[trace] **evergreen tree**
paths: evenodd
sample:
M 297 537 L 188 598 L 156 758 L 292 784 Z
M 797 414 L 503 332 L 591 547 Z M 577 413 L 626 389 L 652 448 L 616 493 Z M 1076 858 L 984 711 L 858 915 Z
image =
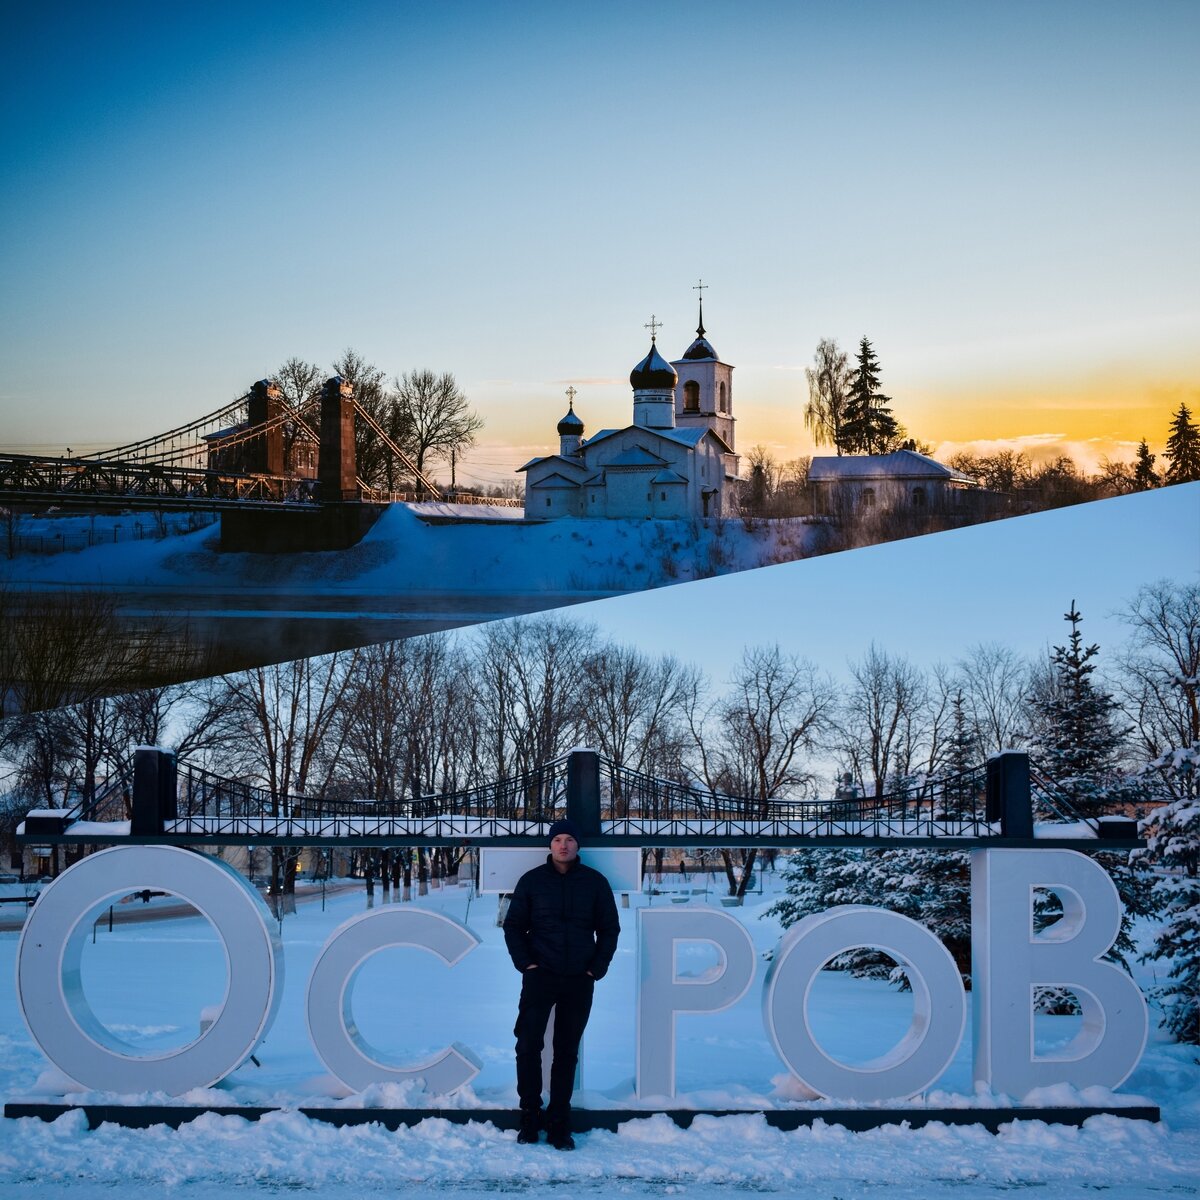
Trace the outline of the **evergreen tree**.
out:
M 924 849 L 875 849 L 867 850 L 804 850 L 791 854 L 784 869 L 785 893 L 766 913 L 789 926 L 807 916 L 838 905 L 865 905 L 885 908 L 917 920 L 943 941 L 963 976 L 969 983 L 970 955 L 970 896 L 968 855 L 964 852 Z M 910 986 L 903 970 L 874 949 L 859 947 L 833 959 L 829 969 L 846 970 L 858 977 L 886 978 L 906 991 Z
M 1136 863 L 1154 864 L 1155 890 L 1162 920 L 1153 944 L 1142 957 L 1163 961 L 1169 977 L 1154 991 L 1163 1011 L 1163 1025 L 1182 1042 L 1200 1043 L 1200 584 L 1163 580 L 1143 587 L 1127 608 L 1126 619 L 1135 630 L 1125 664 L 1128 682 L 1126 701 L 1138 715 L 1139 732 L 1147 763 L 1143 774 L 1163 803 L 1142 824 L 1148 848 L 1133 855 Z
M 1054 647 L 1047 677 L 1034 690 L 1031 705 L 1034 729 L 1031 749 L 1036 762 L 1053 783 L 1056 790 L 1081 817 L 1091 819 L 1142 801 L 1145 788 L 1121 771 L 1122 752 L 1131 728 L 1120 723 L 1118 703 L 1093 680 L 1099 645 L 1084 646 L 1079 627 L 1082 618 L 1073 601 L 1065 618 L 1072 627 L 1067 645 Z M 1131 866 L 1128 854 L 1101 854 L 1095 858 L 1111 875 L 1123 905 L 1121 930 L 1107 957 L 1126 966 L 1135 949 L 1132 937 L 1132 920 L 1155 911 L 1150 876 Z M 1042 1012 L 1075 1012 L 1078 1006 L 1063 988 L 1039 989 L 1038 1006 Z M 1061 903 L 1053 893 L 1042 893 L 1035 908 L 1035 921 L 1039 930 L 1050 925 L 1062 915 Z
M 849 451 L 856 453 L 876 454 L 885 453 L 898 437 L 899 427 L 890 410 L 890 398 L 881 392 L 879 362 L 868 339 L 864 336 L 861 340 L 857 358 L 857 366 L 851 379 L 845 418 L 845 438 Z
M 1164 919 L 1151 948 L 1142 957 L 1168 961 L 1170 967 L 1167 981 L 1154 990 L 1163 1011 L 1163 1025 L 1179 1042 L 1200 1043 L 1200 812 L 1200 746 L 1173 751 L 1149 766 L 1175 774 L 1175 799 L 1157 811 L 1146 821 L 1147 850 L 1139 853 L 1166 870 L 1155 883 L 1155 896 Z
M 1153 469 L 1156 456 L 1149 451 L 1147 443 L 1143 438 L 1138 447 L 1134 473 L 1134 489 L 1139 491 L 1152 489 L 1159 486 L 1161 481 L 1157 472 Z
M 1136 791 L 1117 770 L 1123 744 L 1131 729 L 1118 723 L 1118 703 L 1093 680 L 1099 645 L 1084 646 L 1079 627 L 1082 618 L 1072 601 L 1070 610 L 1064 617 L 1072 627 L 1067 645 L 1054 647 L 1048 677 L 1032 697 L 1033 749 L 1038 764 L 1079 814 L 1090 819 L 1134 798 Z
M 1190 411 L 1185 403 L 1181 403 L 1178 411 L 1173 417 L 1167 442 L 1165 455 L 1169 462 L 1164 483 L 1173 484 L 1200 480 L 1200 428 L 1192 421 Z

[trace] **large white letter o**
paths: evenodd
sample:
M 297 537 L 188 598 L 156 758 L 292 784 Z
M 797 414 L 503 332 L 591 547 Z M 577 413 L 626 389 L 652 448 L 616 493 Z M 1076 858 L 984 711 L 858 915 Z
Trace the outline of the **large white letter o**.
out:
M 822 1097 L 870 1102 L 913 1096 L 930 1086 L 949 1065 L 961 1040 L 966 1018 L 965 994 L 959 973 L 945 946 L 922 925 L 900 914 L 867 906 L 839 906 L 801 920 L 785 934 L 769 970 L 763 992 L 763 1015 L 767 1033 L 781 1059 L 801 1082 Z M 908 1032 L 888 1053 L 857 1068 L 831 1058 L 818 1044 L 808 1024 L 808 1000 L 817 973 L 831 958 L 857 947 L 871 947 L 887 953 L 904 967 L 913 991 L 913 1016 Z
M 249 1058 L 265 1035 L 277 1009 L 283 970 L 282 952 L 268 909 L 254 890 L 227 864 L 202 854 L 172 846 L 128 846 L 103 850 L 74 864 L 44 890 L 23 928 L 17 951 L 17 990 L 22 1015 L 36 1044 L 66 1075 L 89 1089 L 126 1094 L 156 1091 L 176 1095 L 217 1082 Z M 88 917 L 107 901 L 145 888 L 171 893 L 192 904 L 215 928 L 228 960 L 228 986 L 218 1018 L 193 1042 L 162 1054 L 142 1056 L 101 1024 L 92 1011 L 81 986 L 80 967 L 83 948 L 91 931 Z

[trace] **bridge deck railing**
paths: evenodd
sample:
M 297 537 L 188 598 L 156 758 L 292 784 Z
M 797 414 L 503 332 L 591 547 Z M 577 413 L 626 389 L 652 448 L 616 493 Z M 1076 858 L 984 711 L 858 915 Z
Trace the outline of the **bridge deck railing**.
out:
M 841 797 L 829 800 L 727 795 L 694 785 L 651 777 L 602 760 L 602 816 L 617 828 L 662 821 L 717 822 L 759 831 L 764 824 L 801 828 L 833 836 L 883 835 L 892 831 L 926 829 L 933 835 L 987 836 L 993 830 L 986 813 L 986 766 L 953 775 L 923 778 L 918 784 L 878 797 Z
M 274 791 L 250 780 L 229 778 L 190 764 L 177 770 L 173 754 L 150 747 L 136 750 L 131 788 L 118 793 L 115 781 L 83 807 L 37 822 L 38 831 L 68 840 L 107 840 L 97 823 L 112 822 L 112 837 L 177 838 L 195 842 L 250 841 L 285 844 L 294 839 L 320 845 L 321 838 L 386 841 L 518 839 L 540 836 L 552 821 L 569 815 L 589 838 L 600 836 L 641 845 L 796 845 L 822 842 L 955 846 L 1050 837 L 1119 840 L 1137 845 L 1136 823 L 1127 820 L 1122 827 L 1082 821 L 1065 796 L 1055 796 L 1053 814 L 1062 833 L 1034 830 L 1028 757 L 1013 751 L 995 757 L 987 764 L 954 774 L 915 777 L 880 797 L 841 793 L 831 799 L 747 796 L 715 791 L 687 779 L 660 778 L 620 766 L 591 751 L 579 751 L 485 784 L 436 794 L 392 795 L 363 800 L 349 794 L 307 795 Z M 68 825 L 87 823 L 71 834 Z

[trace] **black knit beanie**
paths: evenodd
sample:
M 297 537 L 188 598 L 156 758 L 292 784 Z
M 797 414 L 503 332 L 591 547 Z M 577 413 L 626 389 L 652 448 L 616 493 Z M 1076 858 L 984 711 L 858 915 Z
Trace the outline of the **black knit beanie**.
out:
M 558 834 L 566 834 L 574 838 L 577 843 L 581 843 L 581 837 L 577 826 L 570 819 L 559 819 L 552 824 L 548 832 L 548 845 Z

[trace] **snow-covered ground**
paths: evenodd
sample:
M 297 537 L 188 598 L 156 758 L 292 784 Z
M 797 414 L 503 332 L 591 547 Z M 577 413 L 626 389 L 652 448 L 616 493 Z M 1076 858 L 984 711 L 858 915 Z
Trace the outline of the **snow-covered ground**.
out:
M 802 557 L 821 528 L 798 519 L 772 522 L 732 520 L 559 520 L 541 523 L 517 521 L 518 509 L 453 508 L 457 521 L 446 523 L 451 506 L 392 504 L 357 546 L 344 551 L 274 555 L 218 553 L 219 531 L 214 527 L 157 540 L 118 540 L 63 554 L 24 554 L 0 564 L 0 572 L 12 583 L 25 586 L 93 585 L 130 590 L 185 587 L 194 591 L 341 591 L 367 595 L 399 592 L 491 592 L 608 593 L 648 588 Z M 101 529 L 126 517 L 77 518 L 80 534 L 92 524 Z M 54 528 L 66 530 L 71 518 L 58 518 Z M 439 518 L 430 524 L 421 514 Z
M 754 1191 L 815 1197 L 984 1195 L 1031 1186 L 1045 1196 L 1183 1197 L 1200 1191 L 1200 1075 L 1195 1048 L 1169 1044 L 1155 1033 L 1141 1064 L 1121 1092 L 1162 1106 L 1161 1125 L 1106 1116 L 1093 1118 L 1081 1129 L 1034 1122 L 1011 1123 L 995 1136 L 976 1126 L 889 1127 L 856 1135 L 829 1123 L 786 1133 L 771 1129 L 759 1115 L 699 1119 L 686 1131 L 659 1115 L 580 1136 L 576 1154 L 516 1145 L 515 1135 L 485 1123 L 454 1125 L 435 1120 L 392 1133 L 374 1125 L 337 1129 L 284 1111 L 257 1122 L 207 1115 L 178 1130 L 87 1129 L 82 1116 L 0 1122 L 0 1193 L 7 1196 L 107 1197 L 130 1190 L 200 1200 L 244 1191 L 309 1192 L 340 1198 L 380 1192 L 416 1196 L 503 1191 L 531 1195 L 609 1194 L 711 1196 Z M 368 1042 L 408 1062 L 455 1039 L 471 1047 L 484 1065 L 472 1086 L 452 1101 L 459 1107 L 514 1106 L 511 1026 L 519 987 L 495 923 L 496 897 L 474 897 L 466 886 L 436 889 L 417 903 L 466 921 L 483 942 L 450 975 L 430 955 L 396 950 L 377 953 L 364 967 L 355 991 L 354 1016 Z M 149 1051 L 192 1039 L 200 1009 L 221 999 L 224 969 L 220 947 L 203 919 L 189 918 L 100 928 L 83 961 L 84 987 L 99 1018 Z M 303 904 L 282 922 L 287 974 L 279 1015 L 259 1057 L 214 1088 L 187 1096 L 189 1102 L 225 1105 L 419 1107 L 423 1099 L 391 1084 L 349 1097 L 318 1061 L 305 1032 L 301 998 L 316 955 L 331 930 L 366 906 L 358 889 Z M 679 1107 L 750 1108 L 791 1104 L 785 1071 L 762 1030 L 757 986 L 723 1014 L 679 1017 Z M 634 918 L 639 904 L 669 902 L 661 895 L 621 911 L 624 935 L 611 971 L 601 985 L 585 1042 L 581 1107 L 633 1107 Z M 884 984 L 824 972 L 814 992 L 813 1025 L 827 1050 L 852 1062 L 880 1054 L 907 1025 L 912 1001 Z M 0 991 L 0 1089 L 6 1100 L 62 1100 L 68 1082 L 43 1059 L 23 1029 L 11 984 Z M 980 1102 L 972 1094 L 969 1034 L 948 1070 L 921 1103 L 939 1107 Z M 775 946 L 780 927 L 762 916 L 780 882 L 767 874 L 765 896 L 751 896 L 741 915 L 762 953 Z M 1070 1036 L 1073 1018 L 1045 1018 L 1038 1028 L 1041 1049 Z M 0 973 L 12 978 L 17 934 L 0 934 Z M 90 1092 L 68 1096 L 74 1102 L 114 1099 Z M 716 904 L 716 888 L 689 903 Z

